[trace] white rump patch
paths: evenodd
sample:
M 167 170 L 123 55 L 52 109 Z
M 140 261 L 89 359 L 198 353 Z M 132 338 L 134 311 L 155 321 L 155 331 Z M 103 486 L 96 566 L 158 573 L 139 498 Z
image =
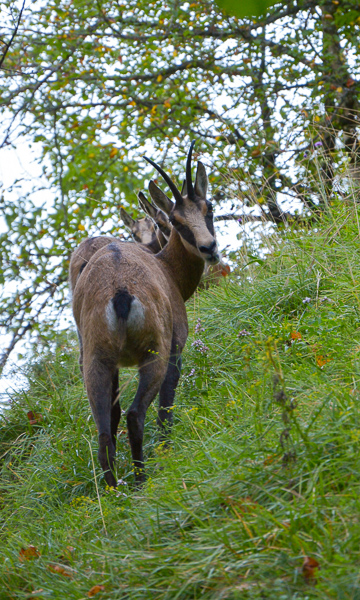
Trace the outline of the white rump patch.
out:
M 127 324 L 127 328 L 133 331 L 141 330 L 144 324 L 145 320 L 145 311 L 143 305 L 137 297 L 133 297 L 131 305 L 129 314 L 126 322 Z
M 113 305 L 113 301 L 114 300 L 110 299 L 106 307 L 105 312 L 105 316 L 108 327 L 111 332 L 117 331 L 118 327 L 118 321 L 116 313 Z
M 131 304 L 129 313 L 127 318 L 125 322 L 128 329 L 134 332 L 141 330 L 144 324 L 145 320 L 145 311 L 143 305 L 137 297 L 133 297 Z M 119 325 L 119 321 L 113 305 L 113 300 L 111 299 L 108 303 L 105 310 L 105 316 L 108 327 L 110 332 L 114 332 L 118 331 Z

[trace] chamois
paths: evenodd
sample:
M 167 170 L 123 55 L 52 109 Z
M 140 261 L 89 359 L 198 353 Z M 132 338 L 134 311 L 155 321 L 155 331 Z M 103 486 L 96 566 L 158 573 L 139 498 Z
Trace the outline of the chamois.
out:
M 133 238 L 144 250 L 155 254 L 161 250 L 167 243 L 171 226 L 167 220 L 168 228 L 165 227 L 167 217 L 163 212 L 160 216 L 161 211 L 155 209 L 156 213 L 149 218 L 147 217 L 135 220 L 121 207 L 120 214 L 124 223 L 130 230 Z M 87 265 L 90 259 L 97 251 L 113 242 L 116 238 L 108 236 L 100 236 L 92 238 L 88 238 L 82 241 L 72 254 L 70 263 L 69 276 L 70 290 L 72 295 L 78 279 L 83 270 Z M 80 349 L 80 354 L 79 361 L 81 372 L 83 369 L 83 355 L 81 337 L 78 330 Z M 138 195 L 139 204 L 143 201 L 147 202 L 146 197 L 140 191 Z M 155 222 L 159 218 L 162 229 L 167 233 L 167 237 L 165 237 Z
M 181 369 L 181 356 L 188 334 L 188 328 L 185 301 L 191 297 L 199 283 L 205 263 L 216 264 L 219 258 L 214 232 L 212 206 L 206 198 L 207 182 L 205 167 L 199 161 L 194 186 L 191 176 L 192 141 L 186 163 L 186 181 L 181 193 L 165 172 L 150 159 L 143 157 L 157 169 L 168 185 L 174 198 L 175 204 L 151 181 L 148 187 L 155 204 L 168 215 L 172 228 L 168 243 L 158 254 L 153 255 L 135 244 L 113 241 L 93 255 L 77 281 L 73 295 L 73 311 L 83 350 L 83 377 L 99 437 L 98 457 L 109 486 L 116 486 L 115 471 L 116 434 L 120 416 L 118 392 L 118 367 L 138 365 L 139 383 L 135 397 L 127 413 L 127 426 L 135 474 L 135 482 L 139 485 L 144 481 L 143 434 L 147 408 L 159 392 L 158 423 L 164 436 L 168 432 L 172 421 L 172 407 Z
M 206 264 L 202 278 L 199 284 L 199 289 L 207 289 L 213 285 L 218 286 L 223 278 L 227 276 L 230 272 L 230 267 L 223 261 L 221 256 L 218 264 L 212 265 Z M 153 218 L 167 241 L 171 232 L 171 225 L 166 215 L 147 200 L 145 196 L 140 192 L 138 195 L 139 204 L 143 211 L 152 218 Z

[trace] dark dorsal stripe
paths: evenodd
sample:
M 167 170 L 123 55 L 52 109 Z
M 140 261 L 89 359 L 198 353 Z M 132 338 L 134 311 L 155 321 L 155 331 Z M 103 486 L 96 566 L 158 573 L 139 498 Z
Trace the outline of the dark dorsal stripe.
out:
M 113 261 L 115 266 L 118 266 L 120 262 L 121 258 L 121 252 L 119 247 L 116 243 L 112 242 L 107 247 L 107 249 L 111 251 L 113 254 Z

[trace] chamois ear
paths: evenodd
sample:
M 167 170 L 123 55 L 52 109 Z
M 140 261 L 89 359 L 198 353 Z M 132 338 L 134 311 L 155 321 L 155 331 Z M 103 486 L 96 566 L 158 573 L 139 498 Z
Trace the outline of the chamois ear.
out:
M 135 223 L 135 221 L 121 206 L 120 211 L 120 215 L 122 220 L 126 227 L 130 228 L 131 230 Z
M 195 183 L 195 194 L 201 198 L 206 198 L 207 191 L 208 185 L 208 180 L 205 168 L 203 164 L 199 161 L 197 165 L 197 169 Z
M 140 208 L 149 216 L 154 219 L 155 219 L 157 214 L 157 210 L 155 206 L 151 204 L 151 203 L 141 191 L 137 193 L 137 195 Z
M 182 186 L 181 193 L 182 196 L 187 196 L 187 184 L 186 179 L 185 179 Z
M 173 202 L 171 201 L 161 189 L 157 187 L 157 186 L 152 179 L 149 184 L 149 192 L 152 199 L 157 207 L 163 211 L 168 215 L 170 214 L 174 206 Z

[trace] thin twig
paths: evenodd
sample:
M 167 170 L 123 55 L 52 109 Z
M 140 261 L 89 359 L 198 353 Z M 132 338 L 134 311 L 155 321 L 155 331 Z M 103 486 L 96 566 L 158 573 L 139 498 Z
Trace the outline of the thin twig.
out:
M 22 15 L 25 5 L 25 0 L 23 0 L 22 8 L 21 8 L 16 26 L 12 36 L 10 40 L 6 45 L 6 47 L 2 57 L 0 60 L 0 70 L 4 61 L 8 51 L 17 33 L 20 23 Z

